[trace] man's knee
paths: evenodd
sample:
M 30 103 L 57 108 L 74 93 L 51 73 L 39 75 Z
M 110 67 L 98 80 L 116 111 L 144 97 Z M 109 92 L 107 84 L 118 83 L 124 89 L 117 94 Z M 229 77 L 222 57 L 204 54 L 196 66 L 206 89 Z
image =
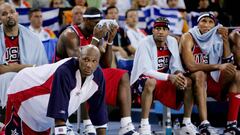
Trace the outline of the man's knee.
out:
M 205 72 L 201 71 L 199 71 L 192 73 L 192 75 L 191 76 L 195 83 L 196 84 L 202 84 L 207 80 L 207 76 Z
M 124 73 L 121 78 L 120 83 L 121 84 L 125 85 L 123 84 L 129 84 L 129 77 L 128 73 Z
M 146 90 L 146 92 L 151 93 L 154 91 L 156 84 L 157 83 L 155 79 L 150 78 L 146 80 L 145 84 L 144 88 L 145 86 L 144 90 Z
M 190 89 L 192 88 L 192 82 L 191 78 L 187 77 L 186 76 L 187 82 L 187 88 Z
M 235 78 L 236 82 L 240 83 L 240 70 L 237 70 L 236 73 Z

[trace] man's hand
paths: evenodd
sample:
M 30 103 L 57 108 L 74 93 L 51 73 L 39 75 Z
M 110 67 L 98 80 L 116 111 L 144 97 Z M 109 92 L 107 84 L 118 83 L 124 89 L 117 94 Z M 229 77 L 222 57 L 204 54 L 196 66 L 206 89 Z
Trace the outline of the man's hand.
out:
M 217 31 L 222 37 L 223 41 L 228 41 L 228 29 L 225 27 L 219 27 Z
M 234 76 L 235 78 L 236 72 L 237 74 L 237 69 L 236 68 L 238 67 L 230 63 L 224 63 L 226 64 L 222 64 L 219 66 L 219 70 L 220 70 L 223 75 L 224 73 L 224 78 L 226 79 L 230 79 L 231 80 Z
M 123 58 L 128 58 L 128 55 L 126 51 L 121 47 L 117 47 L 118 51 Z
M 113 24 L 111 24 L 109 25 L 108 36 L 108 40 L 107 38 L 108 43 L 112 43 L 115 36 L 117 32 L 118 28 L 119 27 Z
M 184 77 L 182 73 L 179 73 L 175 75 L 170 75 L 172 74 L 169 75 L 169 79 L 178 89 L 183 90 L 187 87 L 187 79 Z
M 106 24 L 102 25 L 102 26 L 97 24 L 94 28 L 93 35 L 93 37 L 95 37 L 100 40 L 101 39 L 106 35 L 107 31 L 108 31 L 107 26 Z

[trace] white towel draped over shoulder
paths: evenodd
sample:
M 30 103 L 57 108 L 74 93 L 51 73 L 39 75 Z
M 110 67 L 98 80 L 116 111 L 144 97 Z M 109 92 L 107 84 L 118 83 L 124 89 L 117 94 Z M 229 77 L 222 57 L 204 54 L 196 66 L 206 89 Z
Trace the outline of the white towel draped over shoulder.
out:
M 19 25 L 19 47 L 20 59 L 20 63 L 23 64 L 40 65 L 47 64 L 48 62 L 47 56 L 43 45 L 39 38 L 28 29 L 21 25 Z M 1 106 L 4 107 L 6 103 L 7 97 L 6 92 L 10 82 L 12 80 L 16 73 L 14 72 L 10 72 L 0 75 L 0 96 Z M 6 61 L 5 62 L 6 57 L 5 55 L 6 49 L 4 33 L 3 29 L 3 25 L 0 25 L 0 64 L 4 64 Z
M 158 64 L 157 61 L 157 47 L 154 40 L 152 35 L 145 37 L 144 39 L 139 42 L 139 45 L 135 54 L 133 66 L 131 74 L 130 82 L 131 86 L 139 77 L 139 76 L 148 71 L 153 71 L 151 70 L 157 71 Z M 178 70 L 180 71 L 184 71 L 182 66 L 179 54 L 178 44 L 176 39 L 174 37 L 170 36 L 169 36 L 167 38 L 167 45 L 171 53 L 170 63 L 169 67 L 170 71 L 170 73 L 173 73 Z
M 218 28 L 222 26 L 223 25 L 217 25 L 209 31 L 207 33 L 201 34 L 198 27 L 196 26 L 193 28 L 189 30 L 189 31 L 193 37 L 193 38 L 197 44 L 201 49 L 201 50 L 205 55 L 209 55 L 209 64 L 220 64 L 222 63 L 223 47 L 223 41 L 219 34 L 217 32 Z M 210 73 L 213 79 L 217 82 L 219 81 L 220 72 L 218 71 L 213 71 Z
M 48 63 L 48 61 L 47 56 L 42 43 L 38 37 L 34 34 L 27 28 L 21 25 L 19 25 L 19 46 L 20 60 L 21 64 L 33 64 L 40 65 Z M 4 37 L 3 25 L 1 25 L 0 28 L 0 58 L 0 64 L 6 63 L 5 62 L 5 55 L 6 49 Z

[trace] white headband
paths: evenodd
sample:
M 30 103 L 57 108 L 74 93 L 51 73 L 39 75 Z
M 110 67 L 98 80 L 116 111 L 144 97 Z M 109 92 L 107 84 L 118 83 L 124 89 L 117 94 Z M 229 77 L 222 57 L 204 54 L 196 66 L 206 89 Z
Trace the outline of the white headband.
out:
M 214 15 L 210 13 L 205 13 L 201 15 L 200 15 L 197 20 L 198 23 L 203 17 L 209 17 L 213 19 L 215 21 Z
M 83 18 L 97 18 L 101 17 L 101 14 L 89 15 L 85 14 L 84 13 Z

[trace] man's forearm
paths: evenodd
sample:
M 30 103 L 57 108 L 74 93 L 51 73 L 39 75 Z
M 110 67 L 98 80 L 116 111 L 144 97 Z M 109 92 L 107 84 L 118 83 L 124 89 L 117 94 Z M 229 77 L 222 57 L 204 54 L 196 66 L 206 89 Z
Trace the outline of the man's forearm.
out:
M 221 65 L 217 64 L 194 64 L 192 65 L 188 65 L 187 67 L 190 72 L 204 71 L 207 72 L 218 70 L 219 70 L 219 66 Z
M 223 58 L 224 58 L 228 57 L 231 53 L 231 51 L 230 46 L 228 41 L 223 41 Z
M 136 50 L 132 45 L 128 45 L 127 49 L 132 53 L 130 54 L 135 54 Z
M 33 66 L 32 65 L 22 64 L 15 64 L 13 65 L 0 65 L 0 74 L 3 74 L 9 72 L 18 72 L 24 68 L 29 67 Z

